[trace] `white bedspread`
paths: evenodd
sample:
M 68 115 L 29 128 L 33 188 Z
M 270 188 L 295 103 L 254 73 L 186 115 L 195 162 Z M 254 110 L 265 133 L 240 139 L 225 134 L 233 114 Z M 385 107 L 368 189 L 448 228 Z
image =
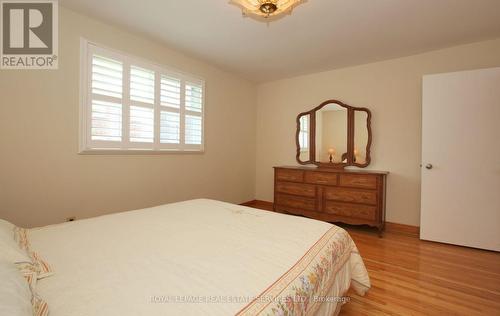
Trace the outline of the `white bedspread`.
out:
M 54 275 L 38 281 L 37 288 L 41 297 L 47 301 L 51 316 L 176 315 L 233 315 L 238 313 L 249 315 L 278 315 L 285 311 L 303 309 L 304 314 L 324 314 L 318 311 L 337 311 L 337 303 L 331 302 L 312 308 L 312 301 L 300 302 L 280 301 L 276 298 L 302 293 L 343 295 L 354 278 L 357 291 L 362 293 L 370 287 L 369 279 L 362 261 L 351 239 L 343 229 L 324 222 L 259 210 L 211 200 L 193 200 L 134 211 L 121 213 L 29 230 L 28 236 L 32 247 L 53 267 Z M 330 259 L 335 261 L 324 271 Z

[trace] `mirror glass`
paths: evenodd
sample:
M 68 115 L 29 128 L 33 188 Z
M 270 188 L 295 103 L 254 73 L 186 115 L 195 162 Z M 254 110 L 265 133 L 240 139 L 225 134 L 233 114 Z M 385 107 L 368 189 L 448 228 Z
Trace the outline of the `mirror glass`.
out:
M 309 142 L 310 136 L 310 114 L 300 116 L 299 121 L 300 125 L 298 139 L 300 149 L 299 160 L 303 162 L 305 162 L 311 160 L 310 157 L 310 146 Z
M 368 113 L 364 111 L 354 111 L 354 151 L 353 158 L 354 162 L 358 164 L 362 164 L 366 163 L 366 151 L 368 143 L 368 129 L 367 127 Z
M 347 162 L 348 136 L 348 109 L 334 103 L 326 105 L 315 113 L 316 129 L 316 160 L 322 163 L 338 163 Z

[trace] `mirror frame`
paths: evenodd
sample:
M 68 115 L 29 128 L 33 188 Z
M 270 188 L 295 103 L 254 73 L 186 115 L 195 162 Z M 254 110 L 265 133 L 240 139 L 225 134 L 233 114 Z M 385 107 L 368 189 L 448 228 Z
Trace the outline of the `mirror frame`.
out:
M 372 140 L 371 119 L 372 115 L 370 109 L 363 107 L 356 107 L 348 105 L 340 101 L 332 99 L 321 103 L 320 105 L 309 111 L 300 113 L 296 119 L 297 128 L 296 133 L 296 144 L 297 150 L 296 159 L 299 164 L 304 165 L 313 164 L 319 167 L 326 168 L 344 168 L 348 166 L 354 166 L 363 168 L 368 166 L 371 161 L 371 148 Z M 347 163 L 327 163 L 316 161 L 316 112 L 329 104 L 336 104 L 347 109 L 347 130 Z M 354 151 L 355 111 L 362 111 L 367 113 L 367 127 L 368 137 L 367 141 L 365 162 L 363 164 L 357 163 L 353 161 Z M 309 128 L 309 160 L 305 161 L 300 161 L 300 156 L 301 150 L 299 141 L 300 127 L 300 118 L 306 115 L 310 115 Z

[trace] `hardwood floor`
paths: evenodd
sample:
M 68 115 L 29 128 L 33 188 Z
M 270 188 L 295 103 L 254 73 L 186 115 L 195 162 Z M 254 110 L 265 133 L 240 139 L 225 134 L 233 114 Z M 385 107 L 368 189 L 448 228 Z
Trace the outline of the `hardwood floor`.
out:
M 340 315 L 496 315 L 500 315 L 500 253 L 418 240 L 414 234 L 386 232 L 383 238 L 379 238 L 374 230 L 363 228 L 348 226 L 346 228 L 358 247 L 369 273 L 372 286 L 366 296 L 361 297 L 351 291 L 347 294 L 352 298 L 350 302 L 343 306 Z M 271 206 L 267 203 L 257 201 L 247 206 L 270 210 Z

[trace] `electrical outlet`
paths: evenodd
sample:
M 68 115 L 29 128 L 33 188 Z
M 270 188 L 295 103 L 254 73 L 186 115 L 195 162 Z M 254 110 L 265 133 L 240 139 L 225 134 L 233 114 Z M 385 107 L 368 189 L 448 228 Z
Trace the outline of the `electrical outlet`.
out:
M 66 220 L 67 222 L 71 222 L 76 220 L 76 217 L 74 216 L 70 217 L 69 216 Z

